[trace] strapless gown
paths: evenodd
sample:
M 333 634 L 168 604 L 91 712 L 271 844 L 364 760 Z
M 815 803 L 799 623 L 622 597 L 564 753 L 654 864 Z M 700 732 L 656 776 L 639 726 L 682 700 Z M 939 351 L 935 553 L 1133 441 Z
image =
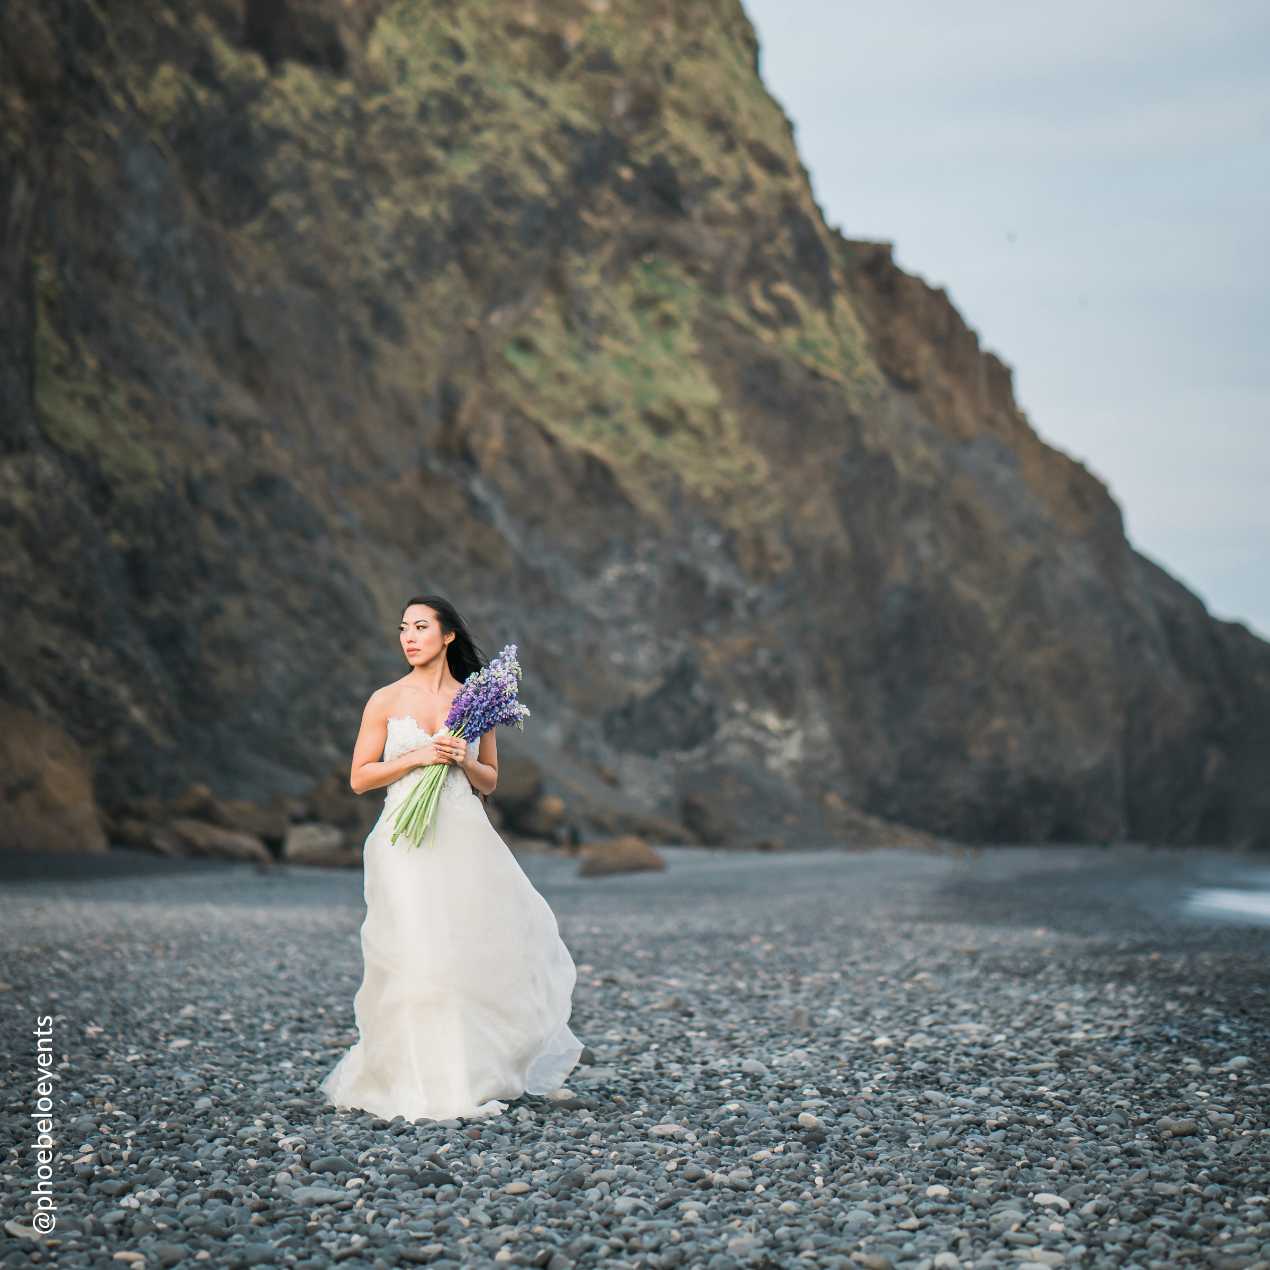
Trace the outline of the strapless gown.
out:
M 389 840 L 396 809 L 428 769 L 415 768 L 387 787 L 382 812 L 365 841 L 363 859 L 366 914 L 360 931 L 364 975 L 353 1002 L 358 1038 L 320 1083 L 328 1104 L 365 1110 L 383 1118 L 442 1119 L 496 1115 L 522 1093 L 547 1094 L 559 1088 L 584 1048 L 569 1026 L 576 969 L 548 903 L 534 887 L 487 816 L 485 805 L 456 764 L 446 774 L 432 821 L 419 847 Z M 383 758 L 391 759 L 433 738 L 411 716 L 391 718 Z

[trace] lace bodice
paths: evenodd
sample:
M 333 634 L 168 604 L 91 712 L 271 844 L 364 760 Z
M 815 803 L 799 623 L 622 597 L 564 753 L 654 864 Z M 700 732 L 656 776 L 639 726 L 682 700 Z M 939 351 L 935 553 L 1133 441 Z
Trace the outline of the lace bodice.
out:
M 411 715 L 389 717 L 387 736 L 382 759 L 389 761 L 412 749 L 418 748 L 445 731 L 444 724 L 433 733 L 427 733 Z M 477 796 L 463 770 L 457 765 L 451 765 L 442 786 L 440 797 L 442 802 L 454 799 L 464 799 Z M 428 771 L 428 766 L 413 769 L 386 787 L 385 809 L 394 806 L 406 797 L 417 781 Z

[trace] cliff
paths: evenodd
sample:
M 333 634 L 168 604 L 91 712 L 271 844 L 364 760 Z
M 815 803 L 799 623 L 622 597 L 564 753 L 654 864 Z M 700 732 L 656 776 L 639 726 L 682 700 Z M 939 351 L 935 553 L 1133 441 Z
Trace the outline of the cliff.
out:
M 947 295 L 896 267 L 887 244 L 847 240 L 825 227 L 784 113 L 762 86 L 755 33 L 738 2 L 216 0 L 203 6 L 14 0 L 1 15 L 0 284 L 0 503 L 5 649 L 0 695 L 12 751 L 10 843 L 58 835 L 52 762 L 112 826 L 200 781 L 216 800 L 314 799 L 343 779 L 365 696 L 402 671 L 394 632 L 402 600 L 423 588 L 448 593 L 488 650 L 519 643 L 534 726 L 505 740 L 507 787 L 560 798 L 576 832 L 631 829 L 714 842 L 840 840 L 882 820 L 957 839 L 1270 843 L 1270 648 L 1239 624 L 1215 620 L 1191 591 L 1129 546 L 1115 499 L 1093 473 L 1040 439 L 1014 401 L 1009 367 L 980 344 Z M 87 842 L 81 798 L 65 831 Z

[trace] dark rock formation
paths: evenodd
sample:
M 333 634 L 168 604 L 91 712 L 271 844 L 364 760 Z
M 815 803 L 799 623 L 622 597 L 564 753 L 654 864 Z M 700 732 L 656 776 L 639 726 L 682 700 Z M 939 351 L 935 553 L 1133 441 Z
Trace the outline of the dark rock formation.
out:
M 506 763 L 527 765 L 534 823 L 554 796 L 577 832 L 749 841 L 830 841 L 877 816 L 964 839 L 1260 842 L 1270 834 L 1270 649 L 1241 625 L 1214 620 L 1190 591 L 1128 546 L 1117 504 L 1094 474 L 1039 439 L 1013 401 L 1009 368 L 984 350 L 945 295 L 895 267 L 886 244 L 847 241 L 825 228 L 783 113 L 760 84 L 755 35 L 737 2 L 347 4 L 332 0 L 218 0 L 199 6 L 12 0 L 0 13 L 0 511 L 4 639 L 0 700 L 61 731 L 90 764 L 97 805 L 107 813 L 205 781 L 219 801 L 304 796 L 345 774 L 362 703 L 400 669 L 394 633 L 402 599 L 426 587 L 451 594 L 488 650 L 519 642 L 534 726 L 499 739 Z

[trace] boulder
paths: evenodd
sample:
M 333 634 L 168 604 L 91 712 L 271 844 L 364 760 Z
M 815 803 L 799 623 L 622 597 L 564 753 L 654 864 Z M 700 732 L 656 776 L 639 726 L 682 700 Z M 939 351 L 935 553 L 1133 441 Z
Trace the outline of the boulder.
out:
M 304 823 L 289 826 L 282 851 L 284 862 L 291 864 L 330 867 L 356 867 L 361 864 L 362 856 L 360 848 L 349 843 L 343 831 L 336 826 L 322 823 Z
M 164 810 L 167 815 L 177 817 L 189 817 L 201 819 L 212 819 L 215 800 L 211 788 L 204 782 L 195 782 L 190 784 L 177 796 L 166 803 Z
M 266 806 L 246 799 L 211 799 L 205 817 L 224 827 L 252 834 L 269 843 L 281 845 L 286 837 L 290 818 L 290 806 L 291 800 L 279 795 Z
M 176 817 L 162 824 L 151 826 L 145 844 L 164 854 L 175 856 L 206 856 L 234 860 L 249 860 L 264 864 L 273 864 L 273 859 L 263 841 L 255 835 L 233 830 L 191 817 Z
M 629 835 L 603 842 L 582 843 L 578 849 L 578 875 L 584 877 L 602 876 L 617 873 L 650 870 L 665 870 L 665 860 L 656 849 L 637 836 Z

